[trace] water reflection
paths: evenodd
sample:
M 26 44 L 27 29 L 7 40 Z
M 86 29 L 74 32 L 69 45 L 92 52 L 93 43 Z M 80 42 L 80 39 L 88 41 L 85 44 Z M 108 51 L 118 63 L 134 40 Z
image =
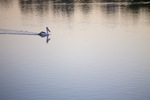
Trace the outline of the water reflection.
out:
M 53 0 L 55 4 L 56 3 L 74 3 L 74 0 Z
M 92 0 L 76 0 L 78 1 L 70 0 L 19 0 L 20 8 L 22 13 L 24 14 L 29 13 L 29 14 L 34 13 L 38 13 L 39 16 L 41 16 L 45 15 L 51 11 L 49 10 L 52 10 L 54 14 L 54 15 L 58 16 L 63 15 L 67 15 L 67 17 L 70 17 L 74 12 L 77 7 L 77 5 L 75 8 L 76 3 L 74 2 L 80 2 L 84 4 L 80 5 L 82 9 L 82 13 L 87 14 L 91 12 L 91 8 L 93 8 L 93 5 L 89 4 L 90 3 L 94 1 Z M 150 12 L 150 8 L 149 5 L 143 4 L 136 4 L 124 5 L 120 5 L 116 3 L 105 3 L 107 4 L 102 4 L 100 5 L 100 9 L 102 13 L 106 13 L 107 16 L 113 16 L 118 13 L 120 8 L 121 8 L 121 11 L 124 11 L 129 12 L 135 14 L 139 14 L 141 10 L 141 9 L 145 9 L 149 12 Z M 116 1 L 108 0 L 107 2 L 111 2 L 110 1 L 114 2 Z M 101 0 L 101 2 L 105 2 L 107 1 L 105 0 Z M 7 0 L 4 2 L 8 2 Z
M 49 38 L 49 34 L 46 39 L 47 44 L 51 38 Z
M 12 4 L 13 0 L 0 0 L 0 6 L 4 7 L 5 8 L 10 8 L 10 7 Z
M 132 18 L 134 22 L 134 24 L 138 23 L 140 20 L 140 18 L 141 20 L 143 15 L 143 17 L 146 16 L 149 18 L 150 18 L 149 16 L 150 12 L 150 6 L 148 5 L 147 5 L 139 4 L 141 5 L 137 4 L 132 4 L 128 5 L 122 8 L 122 6 L 120 11 L 121 13 L 125 18 L 127 16 L 132 17 Z M 125 14 L 127 15 L 124 15 Z
M 140 5 L 136 5 L 138 4 L 134 5 L 129 5 L 127 6 L 127 10 L 134 14 L 139 14 L 141 10 L 141 8 L 144 8 Z
M 20 0 L 20 2 L 24 4 L 25 3 L 29 4 L 33 3 L 37 3 L 35 4 L 39 3 L 38 4 L 43 3 L 45 3 L 46 1 L 46 3 L 50 1 L 51 0 Z
M 100 11 L 101 9 L 103 13 L 106 13 L 106 15 L 113 15 L 114 16 L 117 12 L 118 14 L 119 6 L 120 5 L 114 4 L 107 4 L 105 5 L 101 5 L 100 7 Z
M 92 3 L 94 1 L 92 0 L 79 0 L 80 3 Z
M 127 9 L 131 10 L 133 14 L 134 13 L 138 13 L 143 9 L 145 9 L 150 12 L 150 5 L 148 4 L 129 4 L 131 5 L 127 5 Z
M 87 14 L 91 12 L 92 6 L 91 4 L 85 3 L 82 5 L 81 4 L 82 12 L 85 14 Z
M 19 2 L 21 10 L 24 14 L 27 13 L 33 13 L 38 12 L 39 15 L 43 15 L 45 12 L 46 14 L 49 9 L 49 2 L 51 1 L 47 0 L 20 0 Z
M 69 4 L 65 5 L 61 4 L 54 4 L 53 6 L 53 10 L 54 14 L 58 15 L 62 14 L 60 15 L 66 15 L 66 13 L 69 18 L 71 14 L 72 15 L 74 12 L 74 4 Z

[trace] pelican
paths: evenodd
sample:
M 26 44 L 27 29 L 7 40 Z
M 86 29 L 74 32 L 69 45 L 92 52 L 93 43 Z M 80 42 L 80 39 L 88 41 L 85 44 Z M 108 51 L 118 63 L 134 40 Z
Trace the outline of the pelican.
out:
M 46 28 L 46 32 L 41 31 L 38 35 L 42 37 L 48 37 L 49 36 L 49 32 L 51 32 L 47 26 Z

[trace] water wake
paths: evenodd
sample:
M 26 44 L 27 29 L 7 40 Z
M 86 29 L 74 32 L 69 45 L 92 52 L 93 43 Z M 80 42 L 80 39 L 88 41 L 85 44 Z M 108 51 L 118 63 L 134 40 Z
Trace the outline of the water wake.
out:
M 10 30 L 4 29 L 0 29 L 0 34 L 4 34 L 15 35 L 38 35 L 38 33 L 34 32 L 23 31 L 15 30 Z

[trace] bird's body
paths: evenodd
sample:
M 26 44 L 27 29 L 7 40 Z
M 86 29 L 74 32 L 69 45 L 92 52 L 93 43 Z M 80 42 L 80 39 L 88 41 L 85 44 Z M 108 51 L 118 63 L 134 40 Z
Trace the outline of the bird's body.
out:
M 41 31 L 38 35 L 42 37 L 45 37 L 49 35 L 50 34 L 48 34 L 45 32 Z
M 48 32 L 51 32 L 47 26 L 46 28 L 46 32 L 41 31 L 38 35 L 42 37 L 46 37 L 50 35 L 49 34 Z

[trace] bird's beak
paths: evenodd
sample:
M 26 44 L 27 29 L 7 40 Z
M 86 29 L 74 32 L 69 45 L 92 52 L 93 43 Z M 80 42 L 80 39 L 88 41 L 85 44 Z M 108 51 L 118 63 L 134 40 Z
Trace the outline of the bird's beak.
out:
M 48 27 L 46 27 L 48 32 L 51 32 Z
M 47 30 L 50 32 L 51 32 L 49 29 Z

